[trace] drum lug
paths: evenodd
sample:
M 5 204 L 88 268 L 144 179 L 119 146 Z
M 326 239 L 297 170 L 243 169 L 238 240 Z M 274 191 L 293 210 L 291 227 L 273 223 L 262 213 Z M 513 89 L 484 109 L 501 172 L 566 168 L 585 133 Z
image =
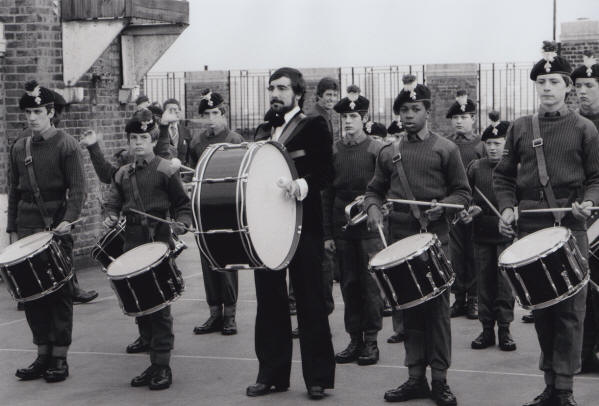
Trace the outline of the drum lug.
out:
M 160 294 L 162 298 L 163 302 L 166 301 L 166 298 L 162 289 L 157 279 L 156 274 L 152 271 L 150 271 L 152 274 L 153 279 L 156 287 Z M 169 287 L 172 283 L 172 280 L 170 280 L 168 281 Z
M 31 260 L 29 257 L 27 260 L 34 276 L 40 288 L 40 289 L 44 290 L 44 288 L 39 277 L 35 268 L 31 262 Z
M 137 295 L 136 295 L 134 290 L 131 286 L 129 279 L 126 279 L 127 285 L 133 297 L 137 307 L 140 312 L 142 311 Z
M 518 273 L 514 271 L 514 274 L 516 278 L 519 282 L 522 288 L 525 295 L 527 302 L 528 300 L 529 305 L 532 305 L 532 300 L 527 288 L 522 278 Z
M 436 294 L 437 294 L 439 290 L 434 280 L 430 271 L 426 273 L 426 277 L 429 281 L 433 289 L 433 293 Z
M 585 275 L 583 273 L 580 268 L 588 269 L 587 264 L 584 264 L 585 261 L 580 252 L 577 245 L 576 246 L 575 242 L 571 248 L 566 246 L 565 249 L 568 254 L 567 257 L 569 263 L 579 280 L 582 281 Z
M 567 270 L 565 270 L 560 273 L 566 284 L 568 288 L 568 291 L 572 291 L 573 290 L 573 286 L 568 275 Z
M 413 269 L 409 261 L 407 263 L 409 271 L 414 282 L 421 296 L 424 296 L 420 285 L 417 279 Z
M 556 295 L 559 296 L 559 294 L 554 282 L 548 269 L 546 265 L 541 258 L 539 261 L 541 264 L 547 278 L 547 279 Z
M 46 273 L 50 279 L 54 287 L 56 285 L 56 281 L 54 277 L 54 275 L 51 270 L 51 268 L 47 268 Z M 62 274 L 63 271 L 64 270 L 60 267 L 58 267 L 58 268 Z
M 5 273 L 7 274 L 12 282 L 12 283 L 15 288 L 16 292 L 19 297 L 22 297 L 19 286 L 14 278 L 12 274 L 12 272 L 7 269 L 6 269 Z M 11 292 L 12 294 L 12 291 Z

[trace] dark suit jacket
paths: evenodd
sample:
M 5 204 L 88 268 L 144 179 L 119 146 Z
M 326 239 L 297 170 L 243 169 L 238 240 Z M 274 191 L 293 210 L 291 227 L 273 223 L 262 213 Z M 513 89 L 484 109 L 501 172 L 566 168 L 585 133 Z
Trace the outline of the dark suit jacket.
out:
M 180 160 L 182 164 L 186 164 L 188 160 L 188 146 L 191 139 L 191 133 L 189 129 L 183 125 L 181 121 L 178 124 L 178 130 L 179 136 L 177 148 L 177 152 L 176 157 Z M 160 125 L 160 138 L 163 138 L 165 135 L 170 141 L 170 134 L 168 125 Z M 176 156 L 170 156 L 170 158 L 174 158 Z
M 305 179 L 308 185 L 308 195 L 303 201 L 303 216 L 302 229 L 323 234 L 322 215 L 321 190 L 333 181 L 332 151 L 332 136 L 329 131 L 327 123 L 322 116 L 307 117 L 298 112 L 289 122 L 284 129 L 279 140 L 287 149 L 295 164 L 299 177 Z M 254 141 L 268 140 L 271 136 L 271 126 L 267 123 L 263 123 L 258 126 L 254 137 Z

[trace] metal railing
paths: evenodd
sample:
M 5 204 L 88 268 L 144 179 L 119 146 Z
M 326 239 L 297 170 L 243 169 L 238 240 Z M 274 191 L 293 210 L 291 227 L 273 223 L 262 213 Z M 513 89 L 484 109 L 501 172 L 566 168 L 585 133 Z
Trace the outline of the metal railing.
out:
M 148 97 L 152 102 L 156 101 L 162 105 L 164 101 L 170 98 L 176 98 L 180 103 L 184 114 L 186 110 L 185 107 L 186 102 L 185 97 L 185 72 L 166 72 L 164 73 L 151 73 L 145 76 L 142 85 L 142 93 L 148 96 Z

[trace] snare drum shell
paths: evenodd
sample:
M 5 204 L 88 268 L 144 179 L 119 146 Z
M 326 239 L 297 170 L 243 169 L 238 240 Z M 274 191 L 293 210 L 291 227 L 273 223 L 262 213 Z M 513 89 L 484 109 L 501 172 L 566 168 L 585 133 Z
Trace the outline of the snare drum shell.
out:
M 136 271 L 130 274 L 119 276 L 108 275 L 112 287 L 119 300 L 122 309 L 125 315 L 139 317 L 153 313 L 169 305 L 181 296 L 185 288 L 183 279 L 172 258 L 169 252 L 153 264 L 145 268 Z
M 101 268 L 105 271 L 112 262 L 112 258 L 116 258 L 124 253 L 124 247 L 125 243 L 123 226 L 124 228 L 124 221 L 123 223 L 112 229 L 108 232 L 99 240 L 91 251 L 91 257 L 103 267 Z
M 25 302 L 35 300 L 50 294 L 58 290 L 73 276 L 71 263 L 64 251 L 55 238 L 53 238 L 46 244 L 27 256 L 18 260 L 14 261 L 9 264 L 0 265 L 0 271 L 10 293 L 17 302 Z

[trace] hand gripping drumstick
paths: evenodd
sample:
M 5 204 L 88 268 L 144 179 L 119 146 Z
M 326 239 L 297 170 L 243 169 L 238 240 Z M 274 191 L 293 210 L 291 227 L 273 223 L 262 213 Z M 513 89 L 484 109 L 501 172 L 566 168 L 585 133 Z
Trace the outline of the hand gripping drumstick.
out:
M 456 204 L 436 202 L 420 201 L 415 200 L 399 199 L 394 199 L 388 198 L 387 201 L 396 203 L 405 204 L 412 205 L 410 204 L 417 205 L 435 207 L 441 207 L 459 209 L 464 209 L 464 206 L 460 204 Z
M 379 233 L 379 235 L 386 249 L 388 247 L 387 242 L 383 231 L 382 224 L 378 223 L 380 224 L 377 224 L 377 228 Z
M 159 217 L 154 216 L 139 210 L 133 208 L 129 208 L 128 211 L 132 212 L 163 223 L 171 225 L 176 224 L 182 225 L 185 230 L 189 232 L 196 233 L 196 230 L 191 228 L 186 227 L 184 224 L 179 222 L 166 220 Z

